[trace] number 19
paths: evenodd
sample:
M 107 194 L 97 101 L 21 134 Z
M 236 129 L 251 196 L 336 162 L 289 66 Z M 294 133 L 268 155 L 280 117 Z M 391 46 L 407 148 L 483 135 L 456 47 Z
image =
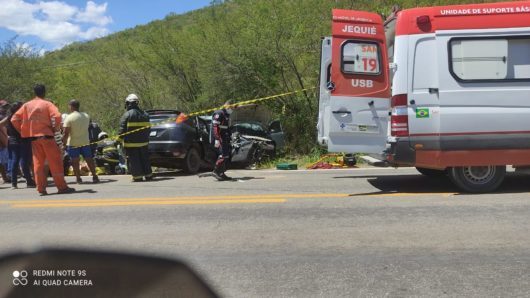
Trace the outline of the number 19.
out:
M 367 69 L 370 68 L 369 71 L 373 72 L 374 71 L 377 69 L 377 63 L 376 59 L 372 58 L 363 58 L 362 61 L 363 59 L 364 70 L 367 71 L 369 70 Z

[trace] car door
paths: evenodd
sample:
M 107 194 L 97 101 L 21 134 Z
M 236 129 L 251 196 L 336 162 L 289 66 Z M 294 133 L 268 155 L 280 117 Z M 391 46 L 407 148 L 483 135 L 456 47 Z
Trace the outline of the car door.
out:
M 211 135 L 212 131 L 211 126 L 211 119 L 205 119 L 202 117 L 195 117 L 196 128 L 197 130 L 198 140 L 204 153 L 203 159 L 208 163 L 211 164 L 216 160 L 216 154 L 215 149 L 212 143 L 213 138 Z
M 439 89 L 437 54 L 439 46 L 433 33 L 432 35 L 413 35 L 409 37 L 409 41 L 410 47 L 408 53 L 408 58 L 409 64 L 408 68 L 413 72 L 409 74 L 410 90 L 408 97 L 408 101 L 409 109 L 408 113 L 410 141 L 411 147 L 420 150 L 438 150 L 440 145 L 439 142 L 440 110 Z
M 319 107 L 317 124 L 318 142 L 322 147 L 327 147 L 329 136 L 329 129 L 327 123 L 329 123 L 330 109 L 330 102 L 331 90 L 335 87 L 330 84 L 331 80 L 332 38 L 330 37 L 323 37 L 321 45 L 321 57 L 320 68 L 319 91 Z
M 282 128 L 281 123 L 279 120 L 275 120 L 270 123 L 269 127 L 269 131 L 271 139 L 273 140 L 276 146 L 276 150 L 281 150 L 284 148 L 285 142 L 284 137 L 284 133 Z
M 444 32 L 436 34 L 440 45 L 445 45 L 446 50 L 440 53 L 440 67 L 445 71 L 440 71 L 440 94 L 441 116 L 440 121 L 441 149 L 467 151 L 479 150 L 522 149 L 530 148 L 530 140 L 527 132 L 530 125 L 530 60 L 530 37 L 527 32 L 511 28 L 500 30 L 490 30 L 490 32 L 463 32 L 459 34 Z M 474 165 L 488 164 L 488 160 L 474 161 Z M 515 159 L 512 163 L 519 162 Z
M 386 147 L 390 102 L 390 86 L 388 72 L 388 63 L 385 34 L 381 17 L 377 14 L 359 11 L 343 10 L 333 10 L 331 82 L 327 86 L 331 89 L 329 108 L 324 116 L 327 120 L 323 125 L 328 129 L 328 152 L 363 153 L 378 155 L 382 153 Z

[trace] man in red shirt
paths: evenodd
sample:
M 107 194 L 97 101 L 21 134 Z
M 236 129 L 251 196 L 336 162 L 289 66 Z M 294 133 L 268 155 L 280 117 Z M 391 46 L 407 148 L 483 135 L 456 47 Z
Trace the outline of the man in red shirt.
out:
M 76 190 L 68 187 L 64 178 L 63 164 L 61 152 L 54 139 L 54 133 L 61 128 L 61 115 L 54 104 L 44 99 L 45 95 L 45 86 L 38 84 L 34 86 L 35 98 L 24 104 L 13 116 L 11 121 L 16 130 L 20 132 L 22 138 L 30 138 L 32 141 L 32 149 L 35 177 L 38 192 L 42 195 L 46 195 L 47 177 L 44 170 L 45 166 L 45 162 L 47 159 L 51 173 L 59 194 L 67 193 L 71 193 Z

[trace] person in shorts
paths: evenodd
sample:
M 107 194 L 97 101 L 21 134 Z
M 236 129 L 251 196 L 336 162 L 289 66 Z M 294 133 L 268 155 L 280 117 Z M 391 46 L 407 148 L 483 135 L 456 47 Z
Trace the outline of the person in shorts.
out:
M 90 118 L 88 114 L 80 112 L 80 102 L 74 99 L 68 103 L 70 114 L 64 119 L 64 134 L 63 141 L 65 141 L 67 148 L 67 152 L 70 158 L 71 164 L 78 184 L 82 183 L 80 171 L 80 157 L 82 155 L 87 164 L 93 177 L 92 179 L 94 183 L 98 183 L 99 179 L 96 173 L 96 169 L 94 160 L 92 150 L 89 144 L 89 135 L 88 131 L 90 122 Z

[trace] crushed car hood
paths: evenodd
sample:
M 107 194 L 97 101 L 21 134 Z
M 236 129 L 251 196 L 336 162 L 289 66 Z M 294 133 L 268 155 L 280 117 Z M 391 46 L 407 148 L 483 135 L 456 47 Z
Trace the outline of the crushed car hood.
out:
M 254 140 L 267 142 L 273 141 L 270 139 L 257 136 L 245 135 L 241 135 L 241 137 L 251 140 Z

